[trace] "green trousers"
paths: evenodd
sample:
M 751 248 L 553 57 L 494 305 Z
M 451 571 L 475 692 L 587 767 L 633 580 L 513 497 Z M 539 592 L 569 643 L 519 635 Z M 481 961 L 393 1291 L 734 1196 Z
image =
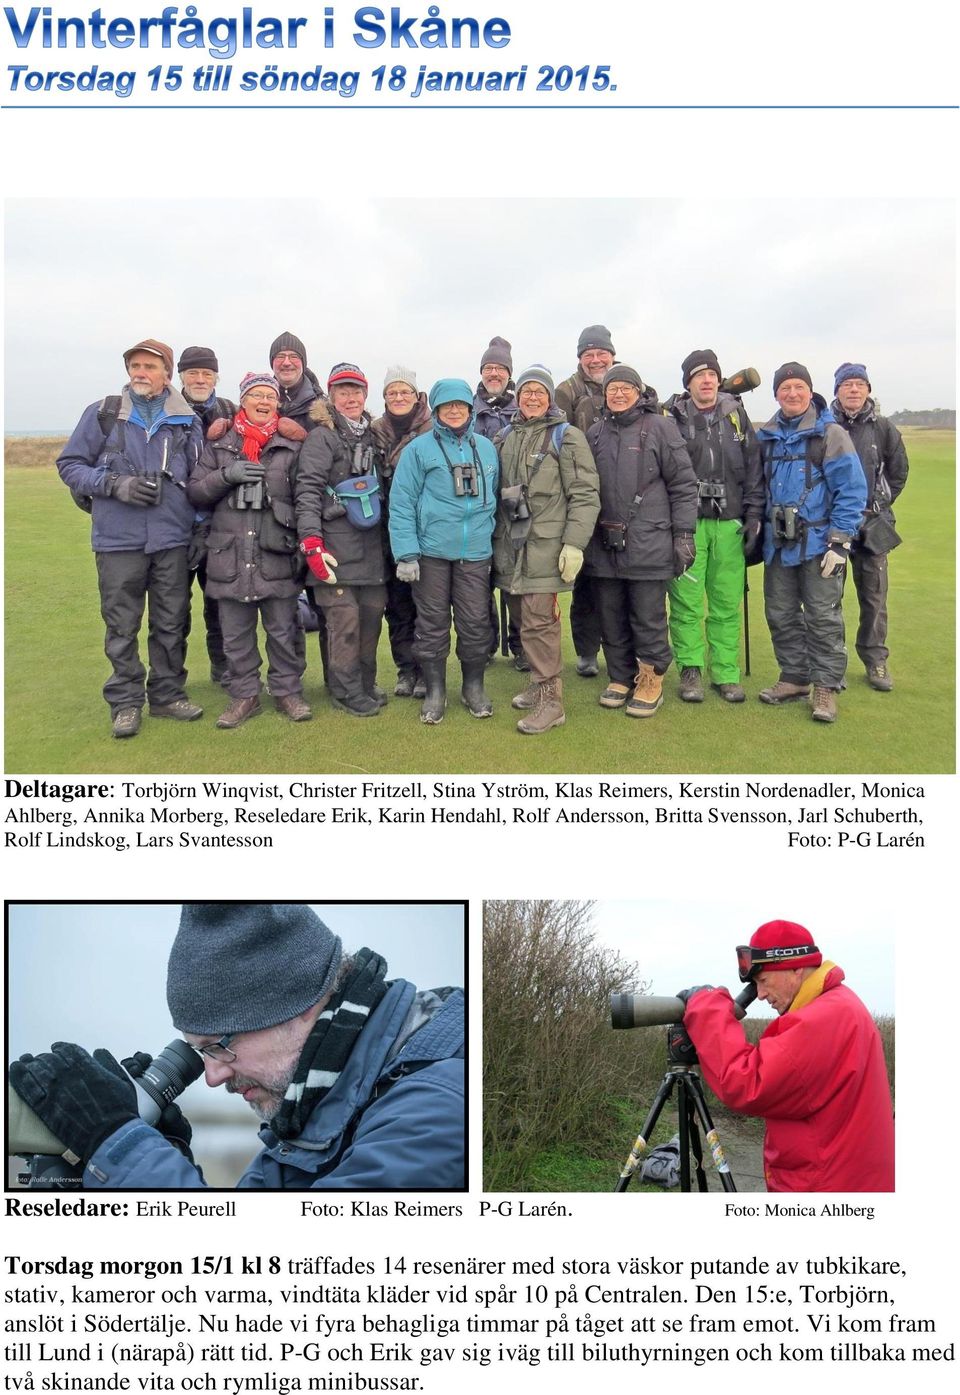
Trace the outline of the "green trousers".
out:
M 738 521 L 700 518 L 695 529 L 696 558 L 692 567 L 669 584 L 670 609 L 669 618 L 670 636 L 677 668 L 693 667 L 706 670 L 706 652 L 709 648 L 709 679 L 715 683 L 739 683 L 741 675 L 740 664 L 741 603 L 744 591 L 745 565 Z

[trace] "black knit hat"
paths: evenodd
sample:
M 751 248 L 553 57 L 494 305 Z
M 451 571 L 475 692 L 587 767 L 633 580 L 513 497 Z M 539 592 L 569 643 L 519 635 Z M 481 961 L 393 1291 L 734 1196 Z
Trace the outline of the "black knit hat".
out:
M 808 369 L 798 362 L 793 361 L 782 364 L 775 372 L 773 382 L 773 391 L 775 397 L 782 382 L 792 379 L 800 379 L 813 391 L 812 379 Z
M 167 998 L 173 1024 L 181 1031 L 205 1035 L 258 1030 L 291 1020 L 330 991 L 340 963 L 343 945 L 306 904 L 229 902 L 225 903 L 184 903 L 180 924 L 168 961 Z
M 186 370 L 195 369 L 208 369 L 219 374 L 219 366 L 217 358 L 214 352 L 211 348 L 200 346 L 189 346 L 181 352 L 177 365 L 177 371 L 181 373 Z
M 486 366 L 492 364 L 503 366 L 512 375 L 513 367 L 511 351 L 512 347 L 510 342 L 498 336 L 494 336 L 490 341 L 488 346 L 481 356 L 480 365 L 481 370 Z
M 278 353 L 285 351 L 296 354 L 300 359 L 304 368 L 307 368 L 307 354 L 303 342 L 295 335 L 290 332 L 283 332 L 272 343 L 269 353 L 269 360 L 271 367 Z
M 588 326 L 581 332 L 577 347 L 577 355 L 578 359 L 589 349 L 597 349 L 615 354 L 610 331 L 606 326 L 600 324 Z
M 711 369 L 716 373 L 719 381 L 723 377 L 716 354 L 710 349 L 695 350 L 684 359 L 681 366 L 682 374 L 682 384 L 684 389 L 688 388 L 691 380 L 697 373 L 704 370 Z
M 603 379 L 602 386 L 605 394 L 609 385 L 614 382 L 622 382 L 635 386 L 641 394 L 645 391 L 645 386 L 638 372 L 632 368 L 622 364 L 617 364 L 608 369 Z

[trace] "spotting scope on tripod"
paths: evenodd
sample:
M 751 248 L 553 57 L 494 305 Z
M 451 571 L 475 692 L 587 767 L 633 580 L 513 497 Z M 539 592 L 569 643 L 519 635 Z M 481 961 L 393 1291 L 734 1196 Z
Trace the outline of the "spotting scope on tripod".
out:
M 694 1160 L 698 1191 L 707 1192 L 700 1129 L 709 1149 L 723 1190 L 734 1193 L 737 1189 L 718 1134 L 708 1109 L 699 1072 L 696 1052 L 685 1032 L 675 1030 L 683 1017 L 686 1005 L 681 999 L 673 997 L 652 997 L 627 993 L 613 993 L 611 997 L 611 1024 L 616 1029 L 667 1024 L 668 1066 L 643 1125 L 630 1150 L 614 1189 L 618 1193 L 626 1190 L 642 1162 L 663 1107 L 676 1089 L 678 1099 L 678 1125 L 680 1156 L 680 1190 L 691 1192 L 691 1154 Z M 734 1001 L 734 1014 L 741 1019 L 757 996 L 757 986 L 750 981 Z

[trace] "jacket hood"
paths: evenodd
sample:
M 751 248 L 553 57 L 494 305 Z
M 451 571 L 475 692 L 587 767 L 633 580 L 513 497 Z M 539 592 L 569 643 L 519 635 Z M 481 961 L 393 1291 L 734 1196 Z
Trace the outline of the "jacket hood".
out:
M 566 414 L 552 401 L 544 414 L 536 418 L 526 419 L 518 409 L 511 424 L 512 430 L 533 429 L 542 428 L 548 425 L 553 425 L 567 420 Z
M 473 404 L 474 394 L 465 380 L 453 378 L 443 378 L 434 383 L 429 392 L 428 401 L 431 411 L 435 414 L 437 407 L 454 402 L 462 402 L 468 405 L 471 411 L 471 425 L 473 417 Z
M 316 425 L 320 425 L 332 430 L 336 428 L 332 412 L 326 400 L 319 398 L 311 406 L 308 414 L 309 420 Z

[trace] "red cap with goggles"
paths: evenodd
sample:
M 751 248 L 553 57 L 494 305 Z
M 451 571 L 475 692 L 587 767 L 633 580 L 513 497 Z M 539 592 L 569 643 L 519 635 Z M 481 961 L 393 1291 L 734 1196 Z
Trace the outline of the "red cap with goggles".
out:
M 783 920 L 776 920 L 763 924 L 753 935 L 748 946 L 737 946 L 737 954 L 739 975 L 741 982 L 750 982 L 760 970 L 774 971 L 821 966 L 823 957 L 806 928 L 796 923 Z

